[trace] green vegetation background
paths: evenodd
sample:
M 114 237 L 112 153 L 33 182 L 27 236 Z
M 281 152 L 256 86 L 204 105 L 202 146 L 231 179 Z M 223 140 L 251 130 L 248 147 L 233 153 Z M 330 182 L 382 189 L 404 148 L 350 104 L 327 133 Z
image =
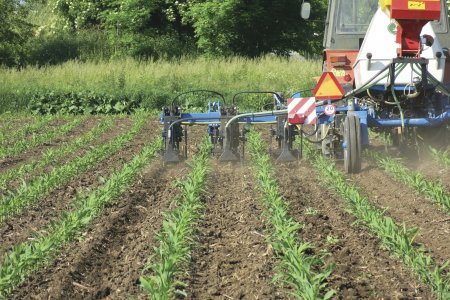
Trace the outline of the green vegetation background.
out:
M 293 50 L 308 55 L 320 53 L 327 5 L 327 0 L 309 0 L 312 6 L 311 20 L 305 21 L 300 18 L 301 0 L 176 0 L 112 0 L 108 1 L 92 0 L 0 0 L 0 65 L 18 67 L 29 65 L 40 65 L 57 64 L 72 59 L 84 61 L 91 60 L 108 60 L 112 58 L 131 57 L 138 59 L 169 59 L 189 56 L 228 57 L 232 56 L 257 57 L 270 53 L 286 55 Z
M 20 111 L 28 107 L 32 97 L 51 98 L 50 93 L 57 93 L 60 98 L 67 93 L 78 93 L 75 98 L 84 99 L 82 95 L 92 95 L 96 97 L 139 100 L 144 108 L 158 110 L 180 92 L 195 89 L 210 89 L 225 93 L 229 102 L 232 94 L 244 90 L 262 90 L 282 92 L 286 94 L 311 87 L 313 77 L 320 73 L 320 61 L 307 61 L 302 57 L 317 57 L 320 53 L 327 0 L 311 0 L 312 8 L 311 21 L 305 21 L 300 18 L 301 2 L 297 0 L 258 0 L 254 1 L 234 0 L 182 0 L 178 1 L 160 0 L 0 0 L 0 112 Z M 245 108 L 258 109 L 267 101 L 267 97 L 254 97 L 239 100 Z M 186 98 L 185 108 L 193 110 L 206 107 L 206 98 Z M 292 51 L 296 52 L 296 58 L 291 58 Z
M 173 99 L 177 93 L 197 89 L 207 89 L 219 91 L 230 101 L 233 94 L 240 91 L 270 91 L 281 92 L 288 96 L 296 91 L 309 89 L 314 86 L 313 77 L 321 73 L 321 62 L 317 60 L 301 60 L 297 58 L 282 58 L 271 56 L 267 56 L 258 59 L 238 58 L 213 58 L 180 59 L 176 61 L 159 60 L 155 61 L 138 61 L 132 58 L 105 62 L 90 62 L 70 61 L 56 66 L 36 67 L 26 67 L 19 71 L 9 68 L 0 69 L 0 113 L 9 111 L 13 112 L 25 109 L 33 95 L 51 92 L 93 92 L 97 94 L 107 94 L 119 97 L 126 96 L 132 99 L 139 97 L 142 99 L 141 107 L 150 110 L 159 110 Z M 243 109 L 260 109 L 271 98 L 265 95 L 237 99 L 238 105 Z M 187 98 L 182 98 L 184 109 L 199 110 L 206 107 L 207 98 L 203 97 Z

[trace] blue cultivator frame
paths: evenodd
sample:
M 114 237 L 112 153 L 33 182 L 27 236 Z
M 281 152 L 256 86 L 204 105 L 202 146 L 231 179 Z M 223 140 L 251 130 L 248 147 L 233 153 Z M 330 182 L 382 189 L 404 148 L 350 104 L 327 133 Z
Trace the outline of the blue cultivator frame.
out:
M 450 92 L 426 70 L 427 61 L 421 58 L 392 59 L 392 63 L 382 70 L 363 87 L 349 92 L 342 99 L 335 102 L 336 114 L 328 117 L 324 112 L 324 105 L 331 104 L 330 100 L 316 102 L 317 125 L 306 127 L 289 124 L 286 102 L 277 92 L 242 92 L 235 95 L 230 105 L 226 105 L 225 98 L 220 93 L 206 90 L 190 91 L 177 96 L 170 107 L 165 107 L 161 116 L 161 122 L 164 126 L 163 134 L 164 140 L 163 159 L 167 162 L 178 162 L 182 156 L 187 157 L 187 125 L 207 125 L 209 134 L 221 161 L 238 161 L 243 157 L 246 128 L 247 124 L 271 124 L 271 136 L 278 142 L 277 161 L 297 160 L 301 155 L 301 151 L 293 148 L 293 143 L 296 137 L 305 138 L 319 146 L 324 155 L 343 158 L 345 170 L 349 173 L 358 173 L 361 168 L 361 150 L 369 145 L 369 128 L 397 135 L 394 139 L 406 145 L 412 144 L 411 139 L 417 139 L 418 128 L 432 128 L 444 133 L 446 139 L 449 139 L 450 104 L 449 100 Z M 239 113 L 236 104 L 236 99 L 239 95 L 256 93 L 274 95 L 273 110 L 258 112 Z M 198 92 L 208 92 L 214 94 L 217 99 L 208 101 L 208 113 L 195 113 L 183 112 L 177 101 L 180 96 Z M 420 77 L 421 81 L 407 87 L 394 84 L 396 77 L 406 64 L 410 64 Z M 389 84 L 380 84 L 385 79 L 389 79 Z M 184 138 L 184 155 L 181 145 Z M 301 94 L 294 94 L 293 98 L 298 98 Z M 240 123 L 245 125 L 240 128 Z
M 163 135 L 164 140 L 163 159 L 166 162 L 178 162 L 182 158 L 187 156 L 188 125 L 208 125 L 208 133 L 214 146 L 214 153 L 218 154 L 221 161 L 238 161 L 244 156 L 245 135 L 247 131 L 247 125 L 254 124 L 270 124 L 272 136 L 278 141 L 278 160 L 282 161 L 295 160 L 299 158 L 299 152 L 292 147 L 296 135 L 298 135 L 298 130 L 296 126 L 287 124 L 287 112 L 284 99 L 278 93 L 261 91 L 255 92 L 242 92 L 235 94 L 230 105 L 226 105 L 226 101 L 222 94 L 214 91 L 206 90 L 196 90 L 183 93 L 177 96 L 172 102 L 171 106 L 164 108 L 160 119 L 162 124 L 164 124 Z M 274 102 L 272 111 L 239 114 L 236 104 L 237 97 L 245 94 L 269 94 L 273 95 Z M 181 96 L 196 93 L 210 93 L 214 95 L 216 99 L 212 100 L 208 100 L 208 111 L 204 113 L 197 113 L 183 112 L 180 105 L 177 101 Z M 182 143 L 184 139 L 184 149 L 182 149 Z M 240 124 L 244 124 L 241 129 Z

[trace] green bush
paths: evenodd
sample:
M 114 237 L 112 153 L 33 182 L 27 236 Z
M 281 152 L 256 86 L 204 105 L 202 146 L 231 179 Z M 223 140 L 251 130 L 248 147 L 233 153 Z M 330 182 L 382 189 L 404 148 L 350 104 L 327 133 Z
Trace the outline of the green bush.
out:
M 109 58 L 112 54 L 107 38 L 104 33 L 98 30 L 86 30 L 75 33 L 63 32 L 53 35 L 43 34 L 29 40 L 26 46 L 26 61 L 28 65 L 35 65 L 40 66 L 60 64 L 70 60 L 80 60 L 82 61 Z
M 35 114 L 54 114 L 58 113 L 69 114 L 113 114 L 132 113 L 140 106 L 142 96 L 138 95 L 133 99 L 127 96 L 113 96 L 105 94 L 96 94 L 93 92 L 74 92 L 64 93 L 50 92 L 43 94 L 38 94 L 34 95 L 30 103 L 30 110 Z

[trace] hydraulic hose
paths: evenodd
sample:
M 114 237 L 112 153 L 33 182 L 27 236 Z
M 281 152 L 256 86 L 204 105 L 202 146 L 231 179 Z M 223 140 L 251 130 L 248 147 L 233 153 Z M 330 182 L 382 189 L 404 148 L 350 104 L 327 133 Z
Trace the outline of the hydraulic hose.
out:
M 377 84 L 382 80 L 388 78 L 389 74 L 389 69 L 390 65 L 389 65 L 385 67 L 380 71 L 361 87 L 355 90 L 353 90 L 348 93 L 344 96 L 344 100 L 355 95 L 361 92 L 367 91 L 369 89 L 373 86 Z M 397 67 L 396 65 L 395 73 L 396 75 L 402 71 L 407 66 L 405 65 L 398 65 Z
M 427 76 L 430 80 L 431 82 L 437 86 L 437 89 L 447 96 L 449 96 L 450 98 L 450 92 L 442 83 L 442 82 L 437 79 L 427 70 Z M 421 71 L 422 70 L 418 71 L 417 68 L 417 64 L 414 64 L 413 66 L 413 70 L 416 75 L 422 76 Z
M 247 117 L 269 116 L 274 116 L 283 115 L 288 113 L 288 110 L 286 109 L 282 109 L 284 110 L 270 111 L 254 113 L 246 113 L 234 116 L 228 121 L 225 127 L 225 128 L 229 128 L 230 125 L 240 118 Z

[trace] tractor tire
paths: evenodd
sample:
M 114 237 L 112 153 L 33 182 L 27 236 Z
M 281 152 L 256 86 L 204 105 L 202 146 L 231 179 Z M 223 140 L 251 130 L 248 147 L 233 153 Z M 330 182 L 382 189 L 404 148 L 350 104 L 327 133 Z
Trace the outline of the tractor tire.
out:
M 344 152 L 344 165 L 346 173 L 359 173 L 361 169 L 361 147 L 362 149 L 361 140 L 361 132 L 360 121 L 358 117 L 354 115 L 347 115 L 344 121 L 344 145 L 345 143 Z

